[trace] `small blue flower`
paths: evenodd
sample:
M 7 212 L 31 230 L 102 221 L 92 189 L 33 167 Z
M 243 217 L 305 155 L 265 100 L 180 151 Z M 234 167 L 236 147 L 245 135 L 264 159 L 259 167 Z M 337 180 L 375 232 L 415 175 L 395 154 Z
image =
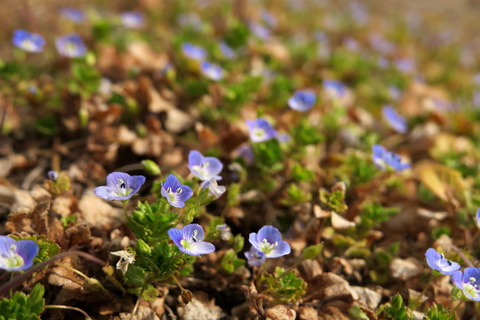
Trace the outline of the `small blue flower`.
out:
M 252 22 L 249 26 L 250 32 L 256 36 L 258 38 L 262 40 L 266 40 L 270 38 L 271 34 L 270 30 L 262 25 L 256 22 Z
M 265 261 L 266 257 L 264 253 L 263 252 L 258 250 L 254 247 L 252 246 L 249 252 L 244 252 L 244 254 L 247 259 L 248 265 L 252 267 L 258 267 L 262 265 Z
M 190 198 L 193 194 L 193 190 L 189 187 L 185 185 L 181 185 L 180 182 L 176 176 L 171 173 L 167 178 L 164 184 L 162 184 L 161 191 L 161 195 L 166 198 L 169 203 L 173 206 L 178 208 L 182 208 L 186 205 L 184 202 Z
M 230 227 L 226 224 L 221 224 L 223 225 L 217 225 L 215 229 L 220 231 L 219 238 L 225 241 L 229 241 L 231 239 L 232 235 Z
M 402 93 L 398 88 L 394 86 L 390 86 L 388 89 L 389 94 L 392 100 L 395 100 L 393 101 L 400 99 Z
M 324 80 L 323 85 L 323 87 L 328 97 L 332 99 L 341 99 L 346 95 L 347 91 L 346 87 L 340 82 L 339 81 L 331 80 Z
M 404 74 L 411 74 L 415 72 L 416 66 L 415 62 L 413 59 L 409 58 L 399 58 L 395 60 L 395 64 L 397 69 Z
M 49 179 L 53 181 L 56 181 L 58 179 L 59 175 L 56 171 L 51 170 L 51 172 L 50 170 L 47 174 Z
M 167 232 L 173 242 L 176 244 L 179 250 L 189 255 L 195 256 L 204 254 L 208 254 L 214 252 L 215 248 L 213 244 L 207 242 L 203 242 L 204 236 L 204 232 L 203 227 L 197 224 L 190 224 L 183 227 L 182 229 L 172 228 Z
M 434 248 L 429 248 L 425 254 L 427 262 L 430 268 L 439 272 L 445 275 L 451 275 L 460 268 L 460 265 L 445 258 L 442 253 L 438 253 Z
M 382 112 L 383 116 L 390 126 L 396 131 L 400 133 L 404 133 L 407 132 L 407 125 L 406 120 L 395 111 L 396 110 L 389 106 L 384 106 L 382 110 Z
M 263 22 L 271 27 L 275 27 L 277 25 L 277 21 L 274 15 L 271 13 L 265 10 L 262 10 L 261 13 L 261 18 Z
M 279 230 L 272 226 L 268 225 L 261 228 L 258 233 L 250 233 L 249 238 L 249 242 L 258 250 L 265 254 L 265 258 L 276 258 L 285 255 L 289 254 L 291 250 L 289 244 L 282 240 L 282 236 Z
M 41 35 L 37 34 L 30 33 L 24 30 L 16 29 L 12 41 L 15 46 L 25 51 L 30 52 L 41 52 L 43 49 L 44 44 L 45 46 L 45 41 Z
M 292 97 L 288 100 L 288 105 L 294 110 L 300 111 L 303 112 L 310 110 L 314 105 L 316 101 L 316 93 L 311 90 L 305 89 L 307 90 L 300 90 L 296 91 Z
M 187 167 L 189 168 L 192 174 L 198 178 L 203 181 L 208 181 L 212 179 L 219 180 L 223 179 L 219 175 L 223 168 L 223 165 L 221 161 L 214 157 L 204 157 L 199 151 L 193 150 L 189 152 L 188 160 L 189 162 Z
M 477 210 L 475 220 L 477 226 L 480 230 L 480 208 L 478 209 Z
M 259 118 L 255 120 L 247 120 L 246 123 L 249 129 L 250 139 L 254 142 L 263 142 L 277 137 L 277 132 L 271 125 L 268 121 L 262 118 Z
M 79 35 L 74 34 L 70 34 L 57 38 L 55 43 L 58 51 L 62 56 L 70 58 L 77 58 L 85 56 L 87 50 L 85 45 Z
M 106 200 L 118 200 L 122 201 L 127 200 L 137 193 L 146 180 L 145 176 L 138 175 L 134 176 L 130 176 L 129 174 L 121 172 L 113 172 L 108 175 L 106 179 L 107 183 L 107 186 L 102 186 L 94 188 L 94 193 L 99 197 Z
M 144 23 L 144 17 L 142 13 L 138 12 L 125 12 L 121 14 L 122 25 L 123 24 L 126 28 L 137 29 L 143 27 Z
M 456 286 L 462 290 L 466 297 L 472 300 L 476 301 L 480 301 L 480 268 L 469 267 L 464 270 L 464 274 L 460 271 L 455 271 L 451 277 L 452 281 Z
M 254 158 L 254 154 L 252 149 L 250 145 L 248 144 L 243 144 L 239 146 L 233 151 L 234 156 L 240 157 L 244 160 L 246 164 L 253 164 L 255 159 Z
M 33 265 L 33 261 L 37 254 L 39 249 L 38 245 L 35 241 L 29 240 L 20 240 L 16 241 L 10 237 L 4 236 L 0 236 L 0 269 L 8 271 L 16 271 L 25 270 L 29 268 Z
M 224 76 L 224 72 L 222 68 L 218 65 L 211 63 L 207 61 L 205 61 L 201 63 L 200 69 L 203 75 L 209 79 L 214 81 L 218 81 L 222 80 Z
M 203 189 L 208 188 L 209 192 L 209 196 L 213 196 L 216 200 L 217 199 L 226 191 L 226 187 L 224 186 L 219 186 L 216 179 L 215 178 L 211 178 L 213 179 L 207 181 L 203 181 L 201 184 L 201 188 Z
M 65 18 L 72 21 L 72 22 L 79 23 L 83 22 L 85 18 L 85 14 L 82 11 L 70 8 L 62 8 L 60 11 L 60 15 Z
M 219 45 L 220 51 L 225 58 L 232 59 L 236 57 L 236 52 L 229 46 L 225 43 L 221 41 Z
M 382 170 L 386 170 L 390 168 L 396 171 L 400 171 L 409 168 L 410 164 L 401 163 L 401 159 L 399 155 L 392 152 L 387 151 L 383 146 L 379 145 L 372 145 L 372 158 L 375 165 Z
M 182 46 L 182 52 L 184 56 L 190 59 L 198 61 L 202 61 L 206 59 L 206 52 L 202 47 L 193 45 L 194 44 L 188 43 L 183 43 Z

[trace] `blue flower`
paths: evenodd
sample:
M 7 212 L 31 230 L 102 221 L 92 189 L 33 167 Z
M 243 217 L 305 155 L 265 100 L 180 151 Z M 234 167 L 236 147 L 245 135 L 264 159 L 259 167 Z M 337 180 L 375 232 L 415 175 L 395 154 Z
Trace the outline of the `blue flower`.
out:
M 219 175 L 223 168 L 223 165 L 221 161 L 214 157 L 204 157 L 199 151 L 193 150 L 189 152 L 188 160 L 189 162 L 187 167 L 188 167 L 193 175 L 203 181 L 207 181 L 213 179 L 220 180 L 223 178 Z
M 27 269 L 33 265 L 33 261 L 37 254 L 39 249 L 38 245 L 35 241 L 29 240 L 20 240 L 16 241 L 10 237 L 4 236 L 0 236 L 0 269 L 3 269 L 7 271 L 18 271 Z
M 72 21 L 73 22 L 79 23 L 83 21 L 85 19 L 85 15 L 82 11 L 70 8 L 62 8 L 60 11 L 61 16 L 65 17 L 67 19 Z
M 254 158 L 254 154 L 252 149 L 250 145 L 248 144 L 243 144 L 239 146 L 233 151 L 234 156 L 236 156 L 241 158 L 244 160 L 246 164 L 253 164 L 255 159 Z
M 53 181 L 56 181 L 58 179 L 59 175 L 56 171 L 51 170 L 51 172 L 50 170 L 47 174 L 49 179 Z
M 346 87 L 340 82 L 339 81 L 331 80 L 324 80 L 323 85 L 323 87 L 327 95 L 330 99 L 341 99 L 346 95 L 347 91 Z
M 225 58 L 232 59 L 236 57 L 236 52 L 229 46 L 225 43 L 221 41 L 219 45 L 220 51 Z
M 270 39 L 271 34 L 270 30 L 262 25 L 256 22 L 252 22 L 249 26 L 250 32 L 256 36 L 258 38 L 262 40 L 267 40 L 269 37 Z
M 126 28 L 137 29 L 143 27 L 144 23 L 144 17 L 142 13 L 138 12 L 125 12 L 121 14 L 122 25 L 123 24 Z
M 307 90 L 300 90 L 296 91 L 292 97 L 288 100 L 288 105 L 294 110 L 300 111 L 303 112 L 307 111 L 312 108 L 316 101 L 316 94 L 311 90 L 305 89 Z
M 85 56 L 87 50 L 85 45 L 82 40 L 78 35 L 74 34 L 70 34 L 57 38 L 55 43 L 58 51 L 62 56 L 70 58 L 77 58 Z
M 477 210 L 475 220 L 477 227 L 480 228 L 480 208 L 478 209 Z
M 387 151 L 383 146 L 379 145 L 372 145 L 372 158 L 375 165 L 382 170 L 386 170 L 390 168 L 396 171 L 400 171 L 409 168 L 410 164 L 401 163 L 401 159 L 399 155 L 392 152 Z
M 282 240 L 282 236 L 279 230 L 272 226 L 268 225 L 261 228 L 258 233 L 250 233 L 249 238 L 249 242 L 258 250 L 265 254 L 265 258 L 276 258 L 285 255 L 289 254 L 291 250 L 289 244 Z
M 222 80 L 224 76 L 224 72 L 222 68 L 218 65 L 211 63 L 207 61 L 205 61 L 201 63 L 200 69 L 203 75 L 207 77 L 209 79 L 214 81 L 218 81 Z
M 208 254 L 214 252 L 215 248 L 213 244 L 207 242 L 203 242 L 204 236 L 204 231 L 201 225 L 195 224 L 190 224 L 183 227 L 182 229 L 172 228 L 167 232 L 173 242 L 176 244 L 179 250 L 189 255 L 195 256 L 204 254 Z
M 200 46 L 196 46 L 192 44 L 188 43 L 183 43 L 182 46 L 182 52 L 184 56 L 190 59 L 198 61 L 202 61 L 206 59 L 206 51 L 202 48 Z
M 189 187 L 185 185 L 181 185 L 180 182 L 176 176 L 171 173 L 167 178 L 164 184 L 162 184 L 161 191 L 161 195 L 166 198 L 169 203 L 173 206 L 178 208 L 182 208 L 186 205 L 184 202 L 190 198 L 193 194 L 193 190 Z
M 460 268 L 460 265 L 445 258 L 442 253 L 438 253 L 434 248 L 429 248 L 425 254 L 428 266 L 434 270 L 438 271 L 445 275 L 451 275 Z
M 472 300 L 476 301 L 480 301 L 480 268 L 469 267 L 464 270 L 464 274 L 460 271 L 455 271 L 451 277 L 452 281 L 456 286 L 462 290 L 466 297 Z
M 146 180 L 144 176 L 139 175 L 133 176 L 128 175 L 130 174 L 119 172 L 113 172 L 108 175 L 106 179 L 107 183 L 107 186 L 102 186 L 94 188 L 94 193 L 99 197 L 106 200 L 118 200 L 122 201 L 127 200 L 137 193 Z
M 209 192 L 209 196 L 213 196 L 216 200 L 217 199 L 226 191 L 226 187 L 224 186 L 219 186 L 216 179 L 215 178 L 211 178 L 213 179 L 207 181 L 203 181 L 201 184 L 201 188 L 203 189 L 208 188 Z
M 396 131 L 401 133 L 405 133 L 407 130 L 407 124 L 405 119 L 396 112 L 393 108 L 389 106 L 385 106 L 384 108 L 383 106 L 382 112 L 383 116 L 390 126 Z
M 37 34 L 30 33 L 24 30 L 18 29 L 14 33 L 13 39 L 12 41 L 15 46 L 25 51 L 30 52 L 41 52 L 43 49 L 44 44 L 45 46 L 45 41 L 41 35 Z
M 268 121 L 262 118 L 259 118 L 255 120 L 247 120 L 246 123 L 249 129 L 250 139 L 254 142 L 263 142 L 277 137 L 277 132 L 271 125 Z
M 248 265 L 252 267 L 258 267 L 262 265 L 265 261 L 266 257 L 264 253 L 263 252 L 258 250 L 254 247 L 252 246 L 249 252 L 244 252 L 244 254 L 247 259 Z

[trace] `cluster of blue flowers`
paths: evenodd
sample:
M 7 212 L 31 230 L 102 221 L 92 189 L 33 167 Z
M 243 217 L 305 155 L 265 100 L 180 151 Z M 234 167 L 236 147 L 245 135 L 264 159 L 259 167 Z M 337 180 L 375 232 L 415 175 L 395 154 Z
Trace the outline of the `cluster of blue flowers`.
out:
M 69 58 L 79 58 L 85 56 L 87 52 L 87 48 L 79 35 L 75 34 L 69 34 L 57 37 L 55 41 L 55 45 L 60 55 Z M 29 32 L 18 28 L 13 34 L 12 43 L 21 50 L 28 52 L 42 52 L 46 43 L 45 39 L 39 34 Z M 142 14 L 138 12 L 125 12 L 120 15 L 120 19 L 124 27 L 133 29 L 142 27 L 144 23 L 144 18 Z M 82 23 L 85 19 L 85 15 L 82 11 L 69 8 L 63 8 L 59 11 L 61 16 L 75 23 Z
M 459 270 L 462 267 L 457 262 L 453 262 L 447 259 L 433 248 L 429 248 L 425 254 L 429 267 L 445 275 L 451 276 L 451 280 L 458 288 L 462 290 L 466 297 L 475 301 L 480 301 L 480 268 L 470 267 L 465 268 L 463 272 Z
M 288 243 L 282 240 L 281 232 L 273 226 L 263 226 L 258 233 L 251 233 L 249 239 L 252 246 L 251 250 L 244 253 L 250 266 L 260 266 L 268 258 L 276 258 L 290 253 L 290 247 Z M 223 178 L 219 175 L 223 168 L 222 162 L 214 157 L 206 157 L 196 150 L 192 150 L 188 157 L 188 167 L 192 175 L 202 181 L 200 188 L 208 188 L 209 195 L 217 199 L 226 191 L 226 186 L 219 186 L 217 182 Z M 94 189 L 94 193 L 99 197 L 106 200 L 117 200 L 125 202 L 137 193 L 146 180 L 144 176 L 134 176 L 121 172 L 114 172 L 107 175 L 106 186 L 99 186 Z M 180 251 L 193 256 L 211 253 L 216 250 L 212 243 L 204 242 L 204 231 L 201 225 L 195 224 L 188 224 L 181 229 L 171 228 L 168 233 L 172 241 L 176 244 Z M 188 185 L 183 185 L 175 175 L 170 174 L 161 187 L 161 194 L 173 207 L 183 208 L 186 201 L 193 195 L 193 191 Z M 261 124 L 265 125 L 266 121 L 259 118 Z
M 205 50 L 201 47 L 194 45 L 190 43 L 183 43 L 181 47 L 182 53 L 186 58 L 196 62 L 200 63 L 200 72 L 207 78 L 214 81 L 221 81 L 224 77 L 224 70 L 218 65 L 207 61 L 207 54 Z M 234 56 L 234 51 L 227 45 L 222 42 L 220 48 L 222 52 L 228 52 L 224 55 L 229 56 Z

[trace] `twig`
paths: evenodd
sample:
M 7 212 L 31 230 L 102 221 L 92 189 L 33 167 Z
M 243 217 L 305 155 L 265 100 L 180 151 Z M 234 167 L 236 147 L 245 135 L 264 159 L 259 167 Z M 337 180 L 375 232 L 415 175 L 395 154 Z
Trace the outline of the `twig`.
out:
M 71 251 L 67 251 L 59 254 L 43 262 L 36 265 L 29 269 L 24 273 L 16 277 L 10 281 L 6 283 L 0 287 L 0 297 L 4 296 L 11 290 L 19 286 L 31 275 L 39 271 L 48 265 L 55 261 L 71 255 L 77 255 L 83 257 L 85 259 L 103 266 L 107 263 L 87 253 L 81 251 L 73 250 Z
M 73 310 L 79 312 L 83 314 L 87 320 L 92 319 L 86 312 L 79 308 L 70 306 L 60 305 L 45 305 L 45 309 L 64 309 Z

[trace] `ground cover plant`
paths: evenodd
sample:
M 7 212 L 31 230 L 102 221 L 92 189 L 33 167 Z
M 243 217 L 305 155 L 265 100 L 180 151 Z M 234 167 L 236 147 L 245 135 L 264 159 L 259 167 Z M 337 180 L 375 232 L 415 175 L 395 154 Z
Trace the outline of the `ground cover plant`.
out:
M 89 0 L 73 3 L 54 0 L 20 1 L 0 3 L 2 21 L 0 63 L 0 319 L 305 319 L 418 319 L 439 320 L 480 318 L 480 181 L 479 177 L 480 89 L 480 44 L 475 36 L 479 7 L 475 1 L 439 1 L 433 8 L 428 1 L 291 1 L 151 0 L 110 2 Z

